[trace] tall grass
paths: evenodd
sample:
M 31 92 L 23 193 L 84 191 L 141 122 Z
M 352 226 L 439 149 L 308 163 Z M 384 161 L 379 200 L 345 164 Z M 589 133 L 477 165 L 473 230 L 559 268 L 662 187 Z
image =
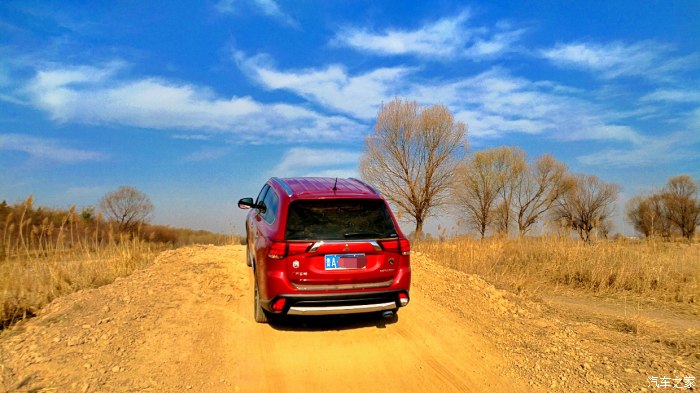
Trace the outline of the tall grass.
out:
M 523 290 L 532 292 L 559 287 L 582 290 L 594 293 L 634 294 L 642 295 L 664 301 L 698 305 L 700 301 L 700 244 L 696 244 L 650 241 L 602 241 L 592 244 L 586 244 L 580 241 L 552 236 L 548 237 L 516 239 L 496 239 L 476 240 L 464 238 L 442 241 L 423 241 L 414 245 L 414 250 L 425 253 L 433 259 L 449 267 L 466 272 L 480 275 L 499 285 L 517 291 Z
M 101 217 L 87 217 L 77 213 L 74 206 L 66 212 L 45 210 L 39 215 L 34 207 L 31 195 L 23 204 L 9 208 L 4 204 L 4 215 L 0 235 L 0 327 L 4 328 L 19 320 L 33 315 L 42 307 L 55 298 L 81 289 L 100 286 L 111 282 L 117 277 L 126 275 L 152 261 L 156 254 L 156 247 L 134 235 L 116 233 L 112 224 L 102 222 Z M 38 216 L 41 220 L 36 222 Z

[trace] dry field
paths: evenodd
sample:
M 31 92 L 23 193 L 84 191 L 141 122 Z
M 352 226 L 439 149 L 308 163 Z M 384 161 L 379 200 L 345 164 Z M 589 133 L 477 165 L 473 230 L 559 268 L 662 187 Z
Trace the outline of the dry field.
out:
M 425 253 L 445 266 L 468 273 L 480 275 L 496 285 L 519 293 L 524 292 L 536 295 L 565 290 L 575 290 L 583 293 L 640 299 L 695 309 L 700 306 L 700 244 L 683 242 L 643 241 L 602 241 L 590 244 L 575 240 L 555 237 L 542 237 L 517 240 L 502 239 L 476 240 L 465 238 L 443 241 L 425 241 L 414 245 L 413 249 Z
M 341 380 L 338 391 L 613 391 L 641 391 L 649 386 L 649 378 L 700 376 L 700 244 L 664 242 L 600 242 L 593 244 L 558 238 L 427 241 L 412 245 L 413 282 L 411 304 L 393 321 L 372 317 L 296 320 L 270 325 L 256 324 L 252 318 L 252 275 L 246 266 L 244 246 L 191 246 L 159 253 L 152 243 L 116 235 L 105 225 L 81 229 L 69 215 L 58 228 L 33 224 L 22 217 L 14 217 L 24 225 L 12 228 L 9 220 L 5 221 L 0 262 L 0 296 L 4 331 L 0 332 L 0 388 L 9 391 L 287 391 L 319 391 Z M 402 379 L 393 378 L 396 368 L 407 371 Z
M 240 239 L 236 236 L 218 234 L 206 231 L 147 224 L 135 228 L 135 232 L 118 233 L 116 223 L 107 222 L 92 208 L 84 208 L 79 212 L 74 205 L 66 210 L 34 206 L 34 200 L 32 195 L 22 202 L 10 206 L 5 202 L 0 203 L 0 330 L 22 319 L 35 315 L 37 311 L 58 297 L 83 289 L 98 287 L 109 283 L 151 263 L 161 250 L 195 244 L 211 244 L 222 245 L 239 243 Z
M 24 209 L 18 214 L 11 213 L 6 216 L 0 234 L 0 330 L 24 318 L 33 316 L 43 307 L 58 297 L 83 289 L 96 287 L 113 282 L 118 277 L 123 277 L 151 262 L 163 247 L 158 247 L 132 236 L 116 234 L 112 226 L 100 223 L 99 219 L 90 226 L 82 225 L 74 207 L 61 217 L 58 226 L 48 217 L 37 223 L 29 217 L 32 210 L 31 196 L 24 204 Z
M 239 246 L 191 246 L 163 252 L 148 266 L 100 288 L 84 290 L 56 299 L 36 316 L 0 333 L 0 391 L 112 392 L 325 392 L 367 392 L 390 391 L 415 392 L 638 392 L 649 388 L 649 378 L 678 377 L 688 383 L 700 374 L 700 353 L 687 353 L 639 335 L 571 319 L 571 314 L 505 290 L 500 290 L 475 275 L 448 268 L 419 251 L 412 254 L 413 276 L 410 304 L 389 321 L 376 315 L 352 315 L 339 318 L 297 318 L 265 325 L 253 322 L 253 276 L 245 261 L 245 247 Z
M 466 238 L 440 242 L 428 241 L 413 245 L 414 250 L 427 256 L 441 265 L 470 274 L 476 274 L 497 287 L 547 306 L 562 319 L 585 324 L 593 324 L 607 331 L 616 331 L 635 336 L 643 343 L 658 343 L 672 354 L 696 362 L 700 361 L 700 243 L 657 241 L 602 241 L 590 244 L 575 240 L 551 237 L 515 240 L 509 239 L 474 240 Z

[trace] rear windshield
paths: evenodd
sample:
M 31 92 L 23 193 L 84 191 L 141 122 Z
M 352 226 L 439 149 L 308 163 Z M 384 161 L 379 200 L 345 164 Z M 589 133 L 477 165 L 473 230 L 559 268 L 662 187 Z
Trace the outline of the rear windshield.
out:
M 291 203 L 288 214 L 286 232 L 286 240 L 336 240 L 386 238 L 397 237 L 397 233 L 390 215 L 383 200 L 363 199 L 354 200 L 299 200 Z

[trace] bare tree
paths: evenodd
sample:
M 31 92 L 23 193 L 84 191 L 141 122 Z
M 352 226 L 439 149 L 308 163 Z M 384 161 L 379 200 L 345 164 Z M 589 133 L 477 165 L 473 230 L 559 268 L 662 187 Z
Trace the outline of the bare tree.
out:
M 581 239 L 587 242 L 591 242 L 591 232 L 595 229 L 600 229 L 613 214 L 613 205 L 619 193 L 619 186 L 613 183 L 606 183 L 594 176 L 580 174 L 573 177 L 573 185 L 557 202 L 554 212 L 554 217 L 576 231 Z
M 545 154 L 532 163 L 517 181 L 514 188 L 513 208 L 516 216 L 519 237 L 526 234 L 529 229 L 540 220 L 543 215 L 548 211 L 560 197 L 564 193 L 572 186 L 571 178 L 566 176 L 567 170 L 566 165 L 556 160 L 553 156 Z
M 496 220 L 494 211 L 500 194 L 502 185 L 501 174 L 503 167 L 502 159 L 503 155 L 499 153 L 498 149 L 488 149 L 475 153 L 456 169 L 453 189 L 454 201 L 458 207 L 464 209 L 468 223 L 475 227 L 483 239 L 488 228 Z
M 509 206 L 503 198 L 500 195 L 492 212 L 493 215 L 492 226 L 497 233 L 502 236 L 507 236 L 509 231 L 510 223 L 512 216 L 511 208 Z
M 133 187 L 123 186 L 107 194 L 100 200 L 99 204 L 100 210 L 104 213 L 106 217 L 112 219 L 118 223 L 120 231 L 128 231 L 132 230 L 140 224 L 148 221 L 150 215 L 155 208 L 147 196 Z
M 628 220 L 633 226 L 635 230 L 646 237 L 662 236 L 666 238 L 670 237 L 671 233 L 671 224 L 668 218 L 668 213 L 664 199 L 661 195 L 655 194 L 648 196 L 644 196 L 638 195 L 631 198 L 626 205 L 626 215 Z
M 422 107 L 415 102 L 397 98 L 380 108 L 373 134 L 365 139 L 365 150 L 360 163 L 360 171 L 363 178 L 373 185 L 391 202 L 396 205 L 400 213 L 405 213 L 414 219 L 416 227 L 414 233 L 415 238 L 421 238 L 425 220 L 437 208 L 445 206 L 448 200 L 448 192 L 454 172 L 466 143 L 466 127 L 464 123 L 456 121 L 448 109 L 442 105 Z
M 513 219 L 512 211 L 514 198 L 518 183 L 520 182 L 526 170 L 527 166 L 525 153 L 521 148 L 503 146 L 495 149 L 497 168 L 497 178 L 499 183 L 500 195 L 500 202 L 495 211 L 495 221 L 498 231 L 505 235 L 509 235 L 510 224 Z
M 680 231 L 682 236 L 690 240 L 694 235 L 696 227 L 700 224 L 700 202 L 697 196 L 697 187 L 690 176 L 686 175 L 679 175 L 669 179 L 662 195 L 667 211 L 669 221 L 675 225 Z

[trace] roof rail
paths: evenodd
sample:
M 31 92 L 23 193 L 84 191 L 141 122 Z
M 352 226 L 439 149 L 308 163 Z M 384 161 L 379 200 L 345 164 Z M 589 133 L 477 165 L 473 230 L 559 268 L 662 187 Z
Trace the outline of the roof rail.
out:
M 281 179 L 277 177 L 272 177 L 271 179 L 279 184 L 287 194 L 290 198 L 293 194 L 293 192 L 289 185 Z
M 359 179 L 351 177 L 350 179 L 360 183 L 365 186 L 373 192 L 378 195 L 380 194 L 376 189 L 367 183 Z

